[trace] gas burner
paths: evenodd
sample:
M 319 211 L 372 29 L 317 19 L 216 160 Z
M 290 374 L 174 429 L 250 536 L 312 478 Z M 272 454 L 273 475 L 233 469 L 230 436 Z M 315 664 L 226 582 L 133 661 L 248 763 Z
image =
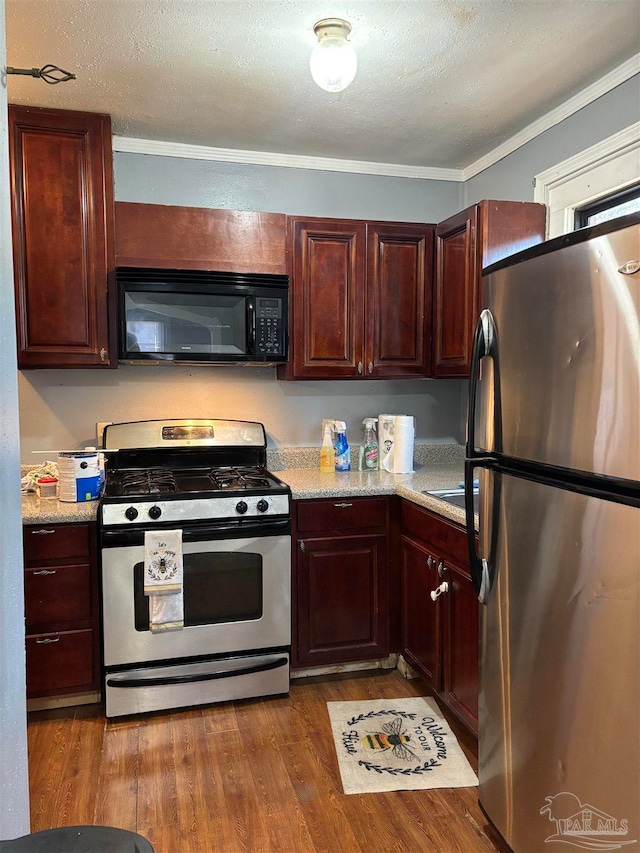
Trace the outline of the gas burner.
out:
M 254 467 L 231 467 L 227 468 L 215 468 L 210 471 L 209 476 L 216 487 L 220 489 L 255 489 L 257 488 L 266 489 L 270 488 L 271 484 L 269 480 L 264 474 Z
M 177 487 L 175 479 L 171 471 L 164 469 L 149 469 L 132 471 L 124 474 L 120 483 L 120 491 L 123 496 L 130 496 L 150 494 L 157 494 L 177 491 Z

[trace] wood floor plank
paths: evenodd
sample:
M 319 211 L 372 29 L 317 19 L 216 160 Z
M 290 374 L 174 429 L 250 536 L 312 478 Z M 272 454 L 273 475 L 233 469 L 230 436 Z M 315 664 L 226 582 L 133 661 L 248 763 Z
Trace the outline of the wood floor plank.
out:
M 142 717 L 139 729 L 139 773 L 137 818 L 138 826 L 143 828 L 143 834 L 153 826 L 178 825 L 176 781 L 171 715 L 155 715 Z
M 328 716 L 327 702 L 429 695 L 429 688 L 421 679 L 407 681 L 397 673 L 367 673 L 293 682 L 289 696 L 250 700 L 105 722 L 100 707 L 30 714 L 28 730 L 32 831 L 72 823 L 96 823 L 134 830 L 151 840 L 156 853 L 509 853 L 478 807 L 476 788 L 392 792 L 363 795 L 344 795 Z M 444 714 L 475 769 L 474 739 L 447 710 Z
M 95 809 L 92 823 L 97 825 L 113 826 L 135 832 L 137 825 L 137 811 L 140 763 L 139 750 L 139 721 L 134 722 L 106 723 L 103 729 L 102 745 L 96 785 Z

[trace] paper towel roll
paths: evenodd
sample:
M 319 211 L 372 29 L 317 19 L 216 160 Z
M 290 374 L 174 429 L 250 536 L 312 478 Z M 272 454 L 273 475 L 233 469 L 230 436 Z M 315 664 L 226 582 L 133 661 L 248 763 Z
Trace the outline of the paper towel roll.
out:
M 414 418 L 411 416 L 399 415 L 395 417 L 394 426 L 394 438 L 392 450 L 392 459 L 391 461 L 393 473 L 413 473 L 414 437 L 415 437 Z
M 394 437 L 394 433 L 395 415 L 383 414 L 378 416 L 378 433 L 379 455 L 379 465 L 382 470 L 391 471 L 393 470 L 391 466 Z

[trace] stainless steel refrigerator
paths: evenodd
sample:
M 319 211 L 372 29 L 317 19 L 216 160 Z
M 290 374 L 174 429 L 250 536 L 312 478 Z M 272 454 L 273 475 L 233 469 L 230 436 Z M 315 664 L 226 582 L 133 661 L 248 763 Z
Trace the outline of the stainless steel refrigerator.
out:
M 471 535 L 469 546 L 474 582 L 481 604 L 479 731 L 479 799 L 482 809 L 515 853 L 550 853 L 570 850 L 640 850 L 640 215 L 633 215 L 554 239 L 491 266 L 483 272 L 483 310 L 476 330 L 469 397 L 466 482 L 480 478 L 480 530 L 478 550 Z M 467 493 L 467 519 L 473 521 L 472 494 Z

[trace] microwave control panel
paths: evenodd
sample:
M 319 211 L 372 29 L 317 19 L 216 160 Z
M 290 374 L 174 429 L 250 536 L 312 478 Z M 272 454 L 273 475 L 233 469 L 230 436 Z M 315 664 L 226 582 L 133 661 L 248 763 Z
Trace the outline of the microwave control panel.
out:
M 284 324 L 282 314 L 283 303 L 281 299 L 256 297 L 256 352 L 267 355 L 281 355 L 284 351 Z

